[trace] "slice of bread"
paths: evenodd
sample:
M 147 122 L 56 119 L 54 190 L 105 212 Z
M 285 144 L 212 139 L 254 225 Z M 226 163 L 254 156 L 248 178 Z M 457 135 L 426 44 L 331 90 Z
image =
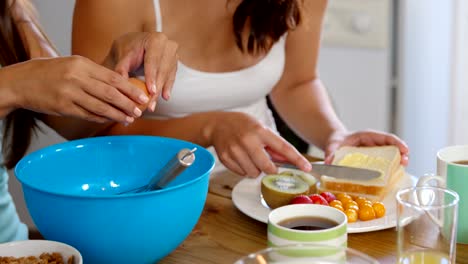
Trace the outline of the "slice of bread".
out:
M 395 184 L 404 173 L 404 168 L 400 165 L 401 157 L 399 149 L 395 146 L 356 147 L 345 146 L 336 151 L 332 164 L 337 165 L 364 168 L 380 171 L 381 175 L 379 178 L 367 181 L 363 181 L 350 179 L 339 179 L 326 175 L 322 175 L 320 179 L 320 183 L 317 188 L 321 191 L 328 191 L 336 193 L 341 192 L 356 196 L 362 196 L 376 200 L 381 200 Z
M 388 193 L 392 191 L 397 182 L 401 179 L 405 172 L 402 165 L 400 166 L 396 174 L 392 178 L 392 182 L 387 186 L 379 192 L 372 192 L 366 191 L 366 189 L 362 190 L 362 186 L 360 192 L 359 190 L 355 192 L 348 190 L 342 191 L 347 188 L 336 188 L 332 190 L 324 188 L 320 182 L 317 183 L 316 188 L 318 193 L 324 192 L 328 191 L 334 193 L 335 195 L 339 193 L 345 193 L 354 197 L 361 196 L 367 198 L 372 201 L 382 201 Z

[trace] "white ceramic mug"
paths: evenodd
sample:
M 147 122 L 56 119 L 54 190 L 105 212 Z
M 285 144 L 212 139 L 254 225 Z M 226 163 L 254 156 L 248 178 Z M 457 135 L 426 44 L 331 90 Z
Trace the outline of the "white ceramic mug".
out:
M 269 214 L 268 221 L 268 246 L 278 246 L 290 244 L 305 243 L 317 243 L 334 246 L 345 247 L 347 246 L 347 216 L 341 211 L 329 206 L 314 204 L 294 204 L 280 207 L 275 209 Z M 337 224 L 329 228 L 317 230 L 298 230 L 285 227 L 279 224 L 283 221 L 294 218 L 299 218 L 302 217 L 308 217 L 321 218 L 335 222 Z
M 343 212 L 335 208 L 329 206 L 314 204 L 293 204 L 277 208 L 270 212 L 268 219 L 268 246 L 272 247 L 296 244 L 309 245 L 322 245 L 331 246 L 335 249 L 328 251 L 322 251 L 312 250 L 305 253 L 300 250 L 285 250 L 276 255 L 275 260 L 282 260 L 286 259 L 297 258 L 303 261 L 305 256 L 307 261 L 314 263 L 313 261 L 320 261 L 326 259 L 333 259 L 337 261 L 343 259 L 346 255 L 342 248 L 347 248 L 347 217 Z M 314 230 L 300 230 L 290 227 L 286 227 L 286 222 L 293 222 L 302 218 L 311 218 L 315 220 L 321 220 L 316 222 L 327 223 L 327 227 Z M 309 226 L 301 223 L 300 225 Z

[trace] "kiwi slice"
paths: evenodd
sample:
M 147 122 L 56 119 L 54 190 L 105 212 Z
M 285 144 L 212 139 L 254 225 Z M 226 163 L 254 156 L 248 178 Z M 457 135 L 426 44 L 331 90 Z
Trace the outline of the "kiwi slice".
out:
M 263 198 L 269 207 L 273 209 L 282 206 L 289 204 L 292 198 L 298 195 L 303 194 L 308 194 L 309 188 L 309 184 L 304 181 L 301 178 L 294 176 L 275 174 L 271 175 L 267 175 L 262 178 L 261 185 L 261 191 Z
M 299 170 L 289 169 L 290 170 L 285 170 L 280 173 L 280 175 L 287 175 L 291 176 L 298 177 L 309 185 L 309 194 L 312 194 L 317 192 L 317 190 L 316 185 L 318 181 L 317 178 L 310 174 Z

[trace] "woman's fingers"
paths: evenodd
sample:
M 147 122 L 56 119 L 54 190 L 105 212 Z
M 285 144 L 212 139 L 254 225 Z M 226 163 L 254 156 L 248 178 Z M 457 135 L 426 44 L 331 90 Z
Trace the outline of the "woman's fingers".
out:
M 163 94 L 163 98 L 167 100 L 169 99 L 177 66 L 177 49 L 178 47 L 176 43 L 167 39 L 164 34 L 150 35 L 147 42 L 145 45 L 145 56 L 144 60 L 145 70 L 145 78 L 147 82 L 154 90 L 152 100 L 149 105 L 151 111 L 154 111 L 157 99 L 162 92 Z
M 176 72 L 177 64 L 177 51 L 178 45 L 173 41 L 169 40 L 163 33 L 157 32 L 133 32 L 124 35 L 114 41 L 111 50 L 106 58 L 105 63 L 109 67 L 113 69 L 126 79 L 129 75 L 129 72 L 135 72 L 139 68 L 144 67 L 145 80 L 151 99 L 148 103 L 148 107 L 150 111 L 154 111 L 156 106 L 156 102 L 161 93 L 163 93 L 163 98 L 167 100 L 169 99 Z M 135 100 L 130 91 L 124 89 L 122 92 Z
M 245 176 L 247 174 L 246 173 L 235 159 L 232 158 L 229 152 L 225 151 L 218 153 L 218 156 L 221 162 L 230 170 L 241 176 Z
M 157 82 L 157 78 L 160 72 L 161 62 L 164 55 L 164 51 L 167 44 L 167 37 L 162 34 L 154 33 L 146 36 L 144 45 L 144 67 L 145 79 L 148 86 L 152 95 L 159 96 L 162 86 Z
M 88 112 L 95 116 L 106 118 L 108 120 L 113 120 L 124 123 L 131 123 L 135 120 L 133 116 L 129 115 L 117 108 L 99 99 L 93 95 L 87 94 L 86 91 L 79 91 L 80 94 L 75 98 L 74 103 L 84 109 Z
M 284 157 L 284 156 L 279 153 L 276 152 L 269 147 L 267 146 L 266 145 L 265 150 L 269 155 L 270 156 L 272 161 L 277 162 L 285 163 L 289 161 Z
M 172 91 L 176 76 L 177 68 L 177 60 L 175 63 L 175 66 L 169 74 L 165 84 L 162 91 L 162 96 L 165 100 L 169 100 L 171 96 Z
M 99 67 L 100 69 L 91 74 L 89 81 L 91 83 L 83 85 L 88 93 L 120 109 L 129 115 L 135 117 L 141 116 L 141 112 L 136 105 L 145 104 L 149 101 L 149 98 L 145 92 L 128 82 L 128 80 L 109 70 L 103 67 Z
M 173 80 L 175 80 L 175 76 L 177 67 L 177 63 L 178 59 L 177 53 L 178 45 L 173 41 L 168 40 L 166 44 L 164 52 L 160 62 L 160 66 L 157 75 L 157 80 L 156 82 L 157 86 L 160 86 L 163 97 L 167 101 L 170 97 L 170 93 L 172 88 Z
M 78 104 L 73 104 L 70 109 L 70 116 L 78 117 L 78 118 L 93 122 L 100 123 L 104 123 L 109 121 L 109 119 L 98 115 L 94 114 Z
M 117 63 L 114 69 L 115 71 L 125 78 L 129 78 L 129 73 L 133 67 L 132 63 L 133 64 L 136 56 L 137 56 L 136 52 L 131 52 L 126 55 L 119 61 Z
M 272 150 L 277 153 L 280 153 L 286 160 L 300 169 L 304 171 L 311 171 L 311 166 L 310 162 L 289 143 L 281 137 L 270 131 L 270 136 L 265 137 L 265 144 Z
M 249 155 L 252 160 L 256 165 L 259 170 L 264 172 L 267 174 L 272 174 L 277 173 L 277 167 L 269 157 L 268 153 L 267 153 L 260 143 L 259 145 L 258 145 L 254 148 L 250 149 Z
M 246 176 L 251 177 L 255 177 L 259 175 L 261 171 L 260 170 L 251 158 L 247 150 L 238 145 L 235 145 L 230 148 L 230 154 L 237 162 L 245 173 Z
M 330 163 L 333 158 L 333 154 L 339 147 L 344 146 L 378 146 L 393 145 L 399 148 L 401 156 L 401 164 L 405 166 L 408 164 L 409 149 L 405 142 L 395 135 L 390 133 L 381 132 L 372 130 L 367 130 L 363 131 L 356 132 L 352 134 L 345 135 L 339 140 L 332 141 L 327 147 L 326 152 L 326 157 L 325 162 Z
M 133 117 L 141 117 L 142 112 L 133 101 L 130 100 L 127 96 L 123 94 L 122 90 L 127 89 L 133 89 L 134 87 L 128 83 L 122 84 L 115 84 L 111 85 L 92 78 L 89 81 L 88 85 L 84 87 L 85 91 L 90 95 L 96 98 L 93 99 L 99 100 L 105 105 L 112 106 L 119 109 L 127 115 Z M 125 86 L 131 86 L 130 88 L 126 87 L 119 90 L 114 88 L 121 87 Z M 108 115 L 105 111 L 104 113 L 98 113 L 98 114 L 107 116 Z

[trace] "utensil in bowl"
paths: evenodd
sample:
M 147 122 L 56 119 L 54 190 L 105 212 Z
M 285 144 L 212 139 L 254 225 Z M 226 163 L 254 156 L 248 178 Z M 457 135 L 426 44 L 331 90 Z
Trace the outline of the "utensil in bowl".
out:
M 176 154 L 167 164 L 152 177 L 149 183 L 138 188 L 127 191 L 122 192 L 118 194 L 120 194 L 145 192 L 155 190 L 161 189 L 163 188 L 188 167 L 192 165 L 195 161 L 195 157 L 194 153 L 198 148 L 193 148 L 192 150 L 188 149 L 183 149 Z
M 190 142 L 169 138 L 149 136 L 110 136 L 82 139 L 53 145 L 28 154 L 16 166 L 15 173 L 22 186 L 25 199 L 30 215 L 41 234 L 47 239 L 67 243 L 80 251 L 86 264 L 95 264 L 110 263 L 115 264 L 132 263 L 151 264 L 156 263 L 178 247 L 189 234 L 197 223 L 203 209 L 208 191 L 209 175 L 214 167 L 214 158 L 208 150 Z M 184 148 L 190 149 L 197 148 L 197 162 L 188 167 L 164 188 L 158 191 L 117 195 L 117 193 L 144 185 L 148 183 L 148 176 L 164 167 L 173 156 Z

